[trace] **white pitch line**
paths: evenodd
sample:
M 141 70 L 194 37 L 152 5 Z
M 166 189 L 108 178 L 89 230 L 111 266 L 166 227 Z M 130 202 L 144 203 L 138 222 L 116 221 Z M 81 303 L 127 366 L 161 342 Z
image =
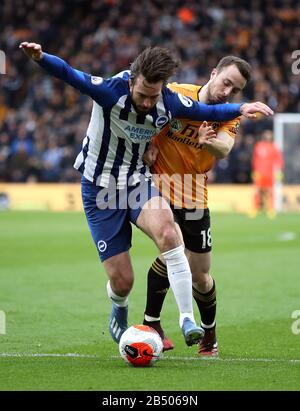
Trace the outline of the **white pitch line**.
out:
M 288 359 L 256 358 L 231 358 L 209 357 L 197 357 L 199 358 L 191 357 L 181 357 L 171 356 L 167 356 L 161 359 L 175 360 L 190 361 L 207 361 L 228 362 L 277 362 L 298 363 L 300 363 L 300 359 Z
M 277 363 L 275 362 L 284 363 L 300 363 L 300 359 L 286 359 L 264 358 L 236 358 L 204 357 L 190 357 L 170 356 L 166 355 L 161 358 L 161 360 L 184 361 L 205 361 L 228 362 L 251 362 L 270 363 L 270 362 Z M 35 358 L 46 357 L 69 358 L 86 358 L 101 359 L 101 357 L 96 355 L 81 354 L 75 353 L 68 353 L 64 354 L 54 353 L 0 353 L 0 357 L 5 358 Z M 116 359 L 120 359 L 120 356 L 113 356 L 110 358 Z
M 296 239 L 297 238 L 297 234 L 294 232 L 282 232 L 284 233 L 280 233 L 277 237 L 277 240 L 282 241 L 291 241 Z
M 187 361 L 198 361 L 227 362 L 269 362 L 300 363 L 300 359 L 275 359 L 269 358 L 271 359 L 265 358 L 231 358 L 209 357 L 186 357 L 162 355 L 161 360 Z M 121 357 L 115 356 L 112 357 L 115 358 L 119 358 Z
M 100 358 L 95 355 L 88 355 L 73 353 L 60 354 L 56 353 L 0 353 L 0 357 L 7 357 L 26 358 L 47 357 L 58 357 L 77 358 Z

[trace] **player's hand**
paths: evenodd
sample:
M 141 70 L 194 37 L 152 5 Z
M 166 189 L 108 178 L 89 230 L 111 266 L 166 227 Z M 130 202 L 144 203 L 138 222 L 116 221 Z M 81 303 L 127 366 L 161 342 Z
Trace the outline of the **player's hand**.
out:
M 241 114 L 248 118 L 253 119 L 257 118 L 258 117 L 258 113 L 262 114 L 266 116 L 269 116 L 274 114 L 273 110 L 267 105 L 261 102 L 254 102 L 252 103 L 245 103 L 241 105 L 240 110 Z
M 24 53 L 30 58 L 36 61 L 42 60 L 43 54 L 41 45 L 36 43 L 22 42 L 19 47 L 21 49 L 23 49 Z
M 210 144 L 213 142 L 209 141 L 213 138 L 216 138 L 216 133 L 214 129 L 210 126 L 208 124 L 206 121 L 203 121 L 203 122 L 199 128 L 198 131 L 198 141 L 200 145 L 206 144 Z
M 159 151 L 157 147 L 152 143 L 151 143 L 148 148 L 146 152 L 144 153 L 143 158 L 144 163 L 150 167 L 154 164 L 157 158 Z

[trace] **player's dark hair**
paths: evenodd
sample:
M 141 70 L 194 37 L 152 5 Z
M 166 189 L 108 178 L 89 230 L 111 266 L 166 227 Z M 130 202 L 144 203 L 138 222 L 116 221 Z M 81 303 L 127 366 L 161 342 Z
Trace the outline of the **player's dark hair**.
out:
M 148 83 L 156 83 L 160 81 L 165 85 L 171 76 L 175 74 L 176 71 L 180 64 L 179 60 L 175 57 L 173 52 L 165 48 L 159 47 L 148 47 L 141 53 L 137 57 L 133 62 L 130 67 L 131 72 L 130 79 L 134 82 L 138 75 L 142 74 L 144 76 Z
M 226 56 L 221 59 L 216 67 L 217 71 L 219 72 L 223 70 L 224 68 L 229 66 L 234 65 L 237 67 L 241 74 L 246 80 L 248 82 L 250 81 L 251 77 L 251 68 L 250 64 L 246 61 L 240 58 L 235 56 L 229 55 L 230 56 Z

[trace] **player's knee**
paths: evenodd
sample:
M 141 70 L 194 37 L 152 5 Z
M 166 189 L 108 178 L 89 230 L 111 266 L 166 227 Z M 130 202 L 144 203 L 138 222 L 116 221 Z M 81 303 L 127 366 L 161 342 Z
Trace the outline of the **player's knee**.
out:
M 194 273 L 192 273 L 193 277 L 193 286 L 201 292 L 203 293 L 207 292 L 211 289 L 213 282 L 213 280 L 209 273 L 205 272 L 199 273 L 198 271 L 197 275 L 194 275 Z
M 127 282 L 120 282 L 122 281 L 118 282 L 116 286 L 116 290 L 115 293 L 121 297 L 123 297 L 128 296 L 132 288 L 132 284 L 131 284 Z
M 178 246 L 180 242 L 180 239 L 175 226 L 174 222 L 171 222 L 171 221 L 164 224 L 162 224 L 159 231 L 158 240 L 157 242 L 160 249 L 165 251 L 174 248 Z
M 114 275 L 116 276 L 112 276 L 110 280 L 113 291 L 119 296 L 123 297 L 129 295 L 133 285 L 133 278 L 130 278 L 125 276 L 119 275 Z

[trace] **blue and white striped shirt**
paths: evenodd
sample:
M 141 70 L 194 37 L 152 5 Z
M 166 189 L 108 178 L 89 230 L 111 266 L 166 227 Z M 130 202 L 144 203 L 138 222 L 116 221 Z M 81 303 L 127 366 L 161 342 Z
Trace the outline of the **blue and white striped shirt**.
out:
M 133 105 L 128 82 L 130 73 L 129 71 L 122 72 L 112 78 L 104 79 L 100 77 L 95 77 L 74 69 L 61 59 L 43 52 L 43 58 L 38 63 L 49 73 L 63 80 L 83 93 L 89 95 L 93 100 L 93 107 L 90 122 L 82 145 L 82 149 L 76 159 L 74 167 L 80 171 L 86 179 L 99 186 L 108 187 L 112 175 L 117 183 L 117 188 L 124 188 L 127 184 L 134 185 L 140 180 L 141 175 L 150 176 L 149 168 L 143 163 L 142 158 L 153 136 L 173 118 L 187 118 L 200 121 L 206 120 L 227 121 L 240 115 L 240 104 L 232 104 L 208 105 L 196 102 L 189 98 L 173 92 L 167 88 L 163 88 L 158 102 L 148 115 L 142 116 L 136 112 Z

